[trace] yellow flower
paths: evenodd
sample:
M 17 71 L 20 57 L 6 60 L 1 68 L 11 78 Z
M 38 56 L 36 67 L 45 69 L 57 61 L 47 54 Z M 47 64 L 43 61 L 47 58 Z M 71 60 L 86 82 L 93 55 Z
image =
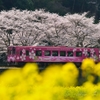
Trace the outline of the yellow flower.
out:
M 82 63 L 81 68 L 83 71 L 93 71 L 93 69 L 95 65 L 95 64 L 94 60 L 90 58 L 85 58 L 87 59 L 84 59 Z
M 54 86 L 57 82 L 60 78 L 61 80 L 60 76 L 61 78 L 60 72 L 61 74 L 61 66 L 63 65 L 54 65 L 56 64 L 52 65 L 48 66 L 49 67 L 45 69 L 41 74 L 41 75 L 43 78 L 43 83 L 47 85 L 45 86 Z
M 34 85 L 36 83 L 37 83 L 42 80 L 42 78 L 39 74 L 39 70 L 37 64 L 35 63 L 27 63 L 22 70 L 23 79 L 27 82 L 29 83 L 27 84 Z
M 93 89 L 95 86 L 92 82 L 88 81 L 87 80 L 84 84 L 83 82 L 83 86 L 86 88 L 88 89 L 86 90 L 90 90 L 89 91 Z
M 14 88 L 18 86 L 22 83 L 23 78 L 22 80 L 21 70 L 19 69 L 11 69 L 13 70 L 8 70 L 3 73 L 0 78 L 0 100 L 11 100 L 16 94 L 16 90 L 18 90 Z
M 90 96 L 87 96 L 80 100 L 96 100 L 94 99 L 93 98 L 93 97 L 89 95 Z
M 13 69 L 11 70 L 11 69 L 6 71 L 1 75 L 0 80 L 0 85 L 3 86 L 1 85 L 9 87 L 13 87 L 17 85 L 19 85 L 22 80 L 22 76 L 21 78 L 22 74 L 21 76 L 21 70 L 19 69 Z
M 64 82 L 63 83 L 67 86 L 72 86 L 76 85 L 77 80 L 79 72 L 76 66 L 72 63 L 68 63 L 62 66 L 62 68 L 61 73 L 62 71 L 61 76 L 62 74 L 62 78 Z
M 30 75 L 38 73 L 38 67 L 36 63 L 27 63 L 22 70 L 23 75 L 26 77 L 30 76 Z
M 65 74 L 66 77 L 67 75 L 70 76 L 77 78 L 75 77 L 77 77 L 79 73 L 77 67 L 76 68 L 75 64 L 71 63 L 68 63 L 62 66 L 62 73 Z
M 87 76 L 87 79 L 88 81 L 93 83 L 95 79 L 96 78 L 92 75 L 88 75 L 90 76 Z

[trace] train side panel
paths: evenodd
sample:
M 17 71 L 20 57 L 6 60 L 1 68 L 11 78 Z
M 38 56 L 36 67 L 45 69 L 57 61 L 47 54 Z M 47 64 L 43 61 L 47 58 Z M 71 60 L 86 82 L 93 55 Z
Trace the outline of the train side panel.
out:
M 14 47 L 9 47 L 8 50 L 8 62 L 81 62 L 84 60 L 82 59 L 89 58 L 93 58 L 96 62 L 100 61 L 99 58 L 100 60 L 99 55 L 99 49 L 97 48 L 81 48 L 77 47 L 79 48 L 62 47 L 64 46 L 60 47 L 48 47 L 44 46 L 38 47 L 39 46 L 34 47 L 30 46 L 18 46 Z

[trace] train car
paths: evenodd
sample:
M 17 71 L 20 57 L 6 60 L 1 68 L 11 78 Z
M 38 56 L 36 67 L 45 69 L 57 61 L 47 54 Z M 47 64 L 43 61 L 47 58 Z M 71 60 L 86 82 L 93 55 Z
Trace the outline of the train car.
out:
M 79 61 L 79 63 L 83 61 L 83 59 L 88 58 L 93 58 L 95 62 L 99 62 L 100 60 L 99 53 L 99 49 L 97 48 L 90 48 L 74 47 L 58 46 L 57 47 L 53 46 L 10 46 L 9 48 L 8 46 L 7 61 L 10 63 L 16 63 L 16 64 L 20 63 L 35 62 L 73 62 L 78 63 Z

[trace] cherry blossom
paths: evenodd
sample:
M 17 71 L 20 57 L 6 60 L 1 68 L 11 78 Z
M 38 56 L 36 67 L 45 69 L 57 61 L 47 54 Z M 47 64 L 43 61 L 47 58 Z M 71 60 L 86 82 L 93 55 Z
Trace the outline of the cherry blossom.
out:
M 89 18 L 85 17 L 87 13 L 79 14 L 66 14 L 65 16 L 61 16 L 57 14 L 48 12 L 42 9 L 33 11 L 23 10 L 15 9 L 14 7 L 14 9 L 6 11 L 1 11 L 0 14 L 0 51 L 4 51 L 6 50 L 8 46 L 14 45 L 29 46 L 38 45 L 42 45 L 47 46 L 45 45 L 54 46 L 62 46 L 75 47 L 79 46 L 84 47 L 93 47 L 98 46 L 98 48 L 100 44 L 98 40 L 99 40 L 100 34 L 99 36 L 100 30 L 100 23 L 98 24 L 93 24 L 94 20 L 94 18 L 93 17 Z
M 30 59 L 34 59 L 35 55 L 35 52 L 32 50 L 33 51 L 29 52 L 29 57 Z
M 26 60 L 26 55 L 24 54 L 23 53 L 20 57 L 20 58 L 22 61 Z

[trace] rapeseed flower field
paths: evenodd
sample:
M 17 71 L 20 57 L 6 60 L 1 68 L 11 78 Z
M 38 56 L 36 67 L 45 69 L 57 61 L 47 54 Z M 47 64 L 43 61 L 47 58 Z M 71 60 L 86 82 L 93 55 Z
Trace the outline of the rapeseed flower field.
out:
M 98 63 L 96 64 L 93 59 L 90 59 L 88 58 L 84 60 L 79 68 L 76 67 L 74 63 L 58 64 L 54 64 L 50 65 L 44 70 L 40 72 L 37 64 L 35 63 L 27 63 L 23 68 L 17 69 L 10 69 L 5 71 L 1 74 L 0 75 L 0 100 L 99 100 L 100 98 L 100 63 Z

